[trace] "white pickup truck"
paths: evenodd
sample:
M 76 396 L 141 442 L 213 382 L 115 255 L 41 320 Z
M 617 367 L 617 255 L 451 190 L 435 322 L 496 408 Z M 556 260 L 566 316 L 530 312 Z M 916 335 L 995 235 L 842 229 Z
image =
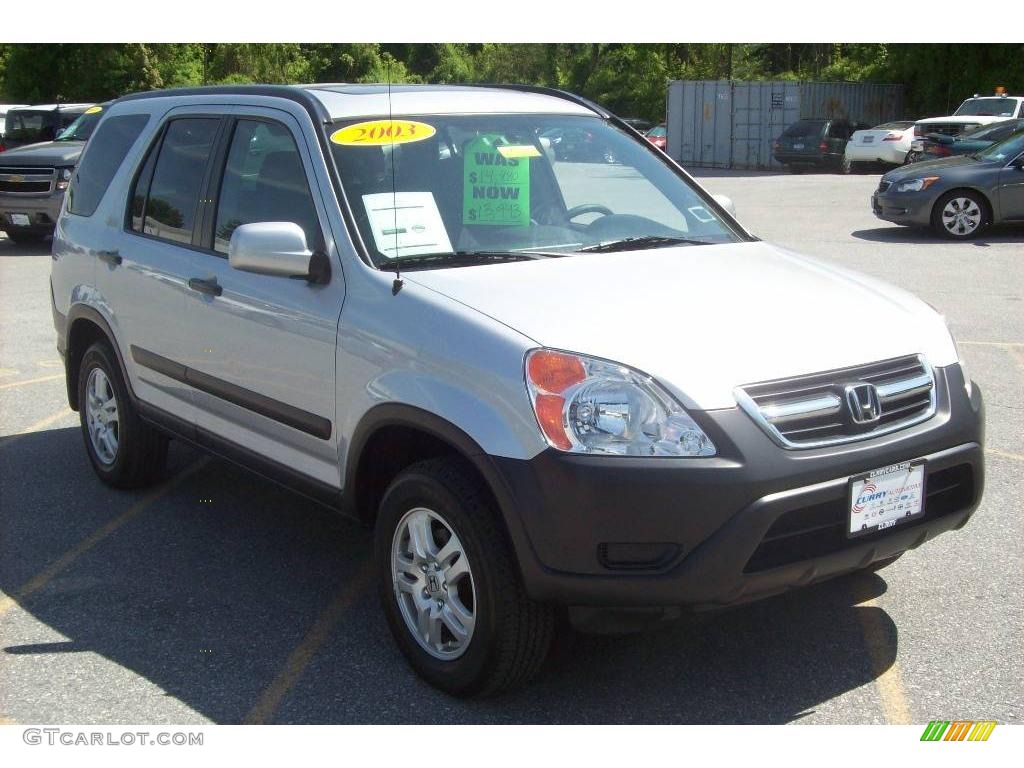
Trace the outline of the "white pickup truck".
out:
M 1009 96 L 1001 91 L 992 96 L 974 96 L 965 100 L 951 116 L 929 118 L 917 121 L 914 132 L 916 137 L 922 137 L 930 133 L 938 133 L 948 135 L 957 135 L 972 128 L 1015 118 L 1024 117 L 1024 96 Z

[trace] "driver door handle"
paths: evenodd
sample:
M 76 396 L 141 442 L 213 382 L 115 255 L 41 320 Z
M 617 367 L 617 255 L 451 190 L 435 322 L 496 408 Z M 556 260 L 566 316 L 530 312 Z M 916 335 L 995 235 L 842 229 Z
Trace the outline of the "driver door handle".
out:
M 122 262 L 122 258 L 119 253 L 115 248 L 114 250 L 101 250 L 97 252 L 97 256 L 99 259 L 112 266 L 119 266 Z
M 194 278 L 190 278 L 188 282 L 189 288 L 201 293 L 213 296 L 221 296 L 223 288 L 221 287 L 215 277 L 210 279 Z

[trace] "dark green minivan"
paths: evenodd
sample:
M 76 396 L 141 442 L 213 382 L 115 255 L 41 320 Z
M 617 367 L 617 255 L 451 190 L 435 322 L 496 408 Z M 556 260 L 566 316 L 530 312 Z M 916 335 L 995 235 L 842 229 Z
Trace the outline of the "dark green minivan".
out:
M 846 145 L 854 131 L 863 126 L 846 119 L 821 119 L 802 119 L 788 126 L 774 143 L 773 154 L 776 161 L 787 166 L 791 173 L 801 173 L 810 168 L 828 168 L 848 173 L 848 167 L 844 166 L 844 154 Z

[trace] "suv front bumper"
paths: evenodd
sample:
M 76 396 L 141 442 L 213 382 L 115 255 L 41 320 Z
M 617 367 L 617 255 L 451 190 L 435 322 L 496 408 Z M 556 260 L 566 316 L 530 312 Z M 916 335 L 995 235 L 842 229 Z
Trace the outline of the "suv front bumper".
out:
M 0 229 L 49 233 L 53 231 L 61 210 L 64 195 L 64 191 L 57 191 L 47 196 L 37 196 L 0 193 Z M 29 221 L 28 226 L 15 224 L 12 215 L 16 214 L 27 216 Z
M 719 456 L 708 459 L 679 459 L 583 456 L 549 450 L 528 461 L 493 459 L 505 487 L 497 495 L 508 520 L 527 591 L 534 599 L 569 605 L 718 607 L 759 598 L 864 567 L 920 545 L 938 534 L 964 525 L 981 499 L 983 484 L 983 421 L 981 393 L 976 386 L 968 400 L 959 365 L 936 369 L 938 410 L 930 420 L 898 432 L 857 443 L 812 450 L 781 449 L 739 408 L 693 414 L 719 447 Z M 901 461 L 927 459 L 925 514 L 909 522 L 859 538 L 845 537 L 850 477 Z

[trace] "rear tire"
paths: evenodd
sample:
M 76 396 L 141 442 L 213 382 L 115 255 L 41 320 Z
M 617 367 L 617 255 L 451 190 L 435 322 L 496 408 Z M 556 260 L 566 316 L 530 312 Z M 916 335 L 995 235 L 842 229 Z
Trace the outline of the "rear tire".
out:
M 401 472 L 384 494 L 375 527 L 375 551 L 379 597 L 393 637 L 413 669 L 433 686 L 459 697 L 494 695 L 528 682 L 544 664 L 551 642 L 556 613 L 551 607 L 530 601 L 522 584 L 511 545 L 487 491 L 473 471 L 459 459 L 445 458 L 422 461 Z M 460 620 L 453 626 L 452 614 Z M 415 542 L 429 542 L 425 548 Z
M 931 221 L 933 230 L 940 235 L 949 239 L 962 241 L 971 239 L 979 234 L 989 222 L 989 211 L 987 201 L 979 194 L 970 190 L 952 190 L 939 198 L 933 206 Z
M 129 396 L 113 351 L 108 343 L 101 341 L 90 346 L 83 357 L 77 374 L 78 402 L 81 428 L 87 453 L 97 476 L 106 484 L 119 488 L 135 488 L 150 484 L 159 479 L 166 461 L 168 438 L 140 420 Z

